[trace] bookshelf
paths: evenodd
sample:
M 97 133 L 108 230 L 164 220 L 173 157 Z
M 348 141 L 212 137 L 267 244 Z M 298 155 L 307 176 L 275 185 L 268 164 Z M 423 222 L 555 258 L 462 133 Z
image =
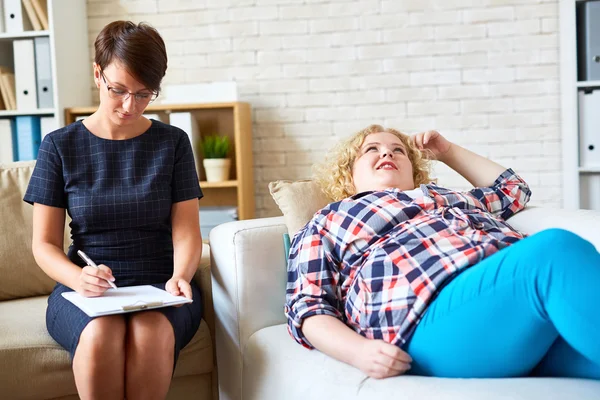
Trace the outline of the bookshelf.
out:
M 13 41 L 23 39 L 48 38 L 50 50 L 50 65 L 52 80 L 52 108 L 19 107 L 15 110 L 0 110 L 0 119 L 6 119 L 18 116 L 36 115 L 41 116 L 51 116 L 55 117 L 54 126 L 60 127 L 65 125 L 63 110 L 67 107 L 92 104 L 92 87 L 91 82 L 92 72 L 89 54 L 87 23 L 87 2 L 79 0 L 47 0 L 48 30 L 27 30 L 19 32 L 0 32 L 0 66 L 5 66 L 16 73 L 13 49 Z
M 238 216 L 240 220 L 254 218 L 255 214 L 254 180 L 253 171 L 252 138 L 252 126 L 250 104 L 242 102 L 226 103 L 170 104 L 152 104 L 146 108 L 146 114 L 158 114 L 163 122 L 169 123 L 169 114 L 176 112 L 187 112 L 191 113 L 197 124 L 201 136 L 214 134 L 225 135 L 229 137 L 232 144 L 231 155 L 232 165 L 230 175 L 230 180 L 219 182 L 207 182 L 201 178 L 206 176 L 200 159 L 199 162 L 200 185 L 205 196 L 200 202 L 200 207 L 223 206 L 235 206 L 238 210 Z M 65 124 L 75 122 L 78 117 L 88 116 L 96 111 L 96 107 L 74 107 L 65 109 L 64 118 Z
M 561 126 L 563 161 L 563 207 L 573 209 L 593 209 L 600 210 L 600 164 L 590 164 L 588 154 L 584 155 L 587 140 L 583 137 L 584 125 L 580 117 L 585 113 L 582 102 L 582 93 L 600 89 L 600 80 L 593 79 L 581 80 L 582 55 L 581 28 L 582 21 L 578 16 L 578 6 L 580 11 L 585 2 L 581 0 L 559 0 L 560 46 L 561 117 Z M 596 22 L 600 25 L 600 17 Z

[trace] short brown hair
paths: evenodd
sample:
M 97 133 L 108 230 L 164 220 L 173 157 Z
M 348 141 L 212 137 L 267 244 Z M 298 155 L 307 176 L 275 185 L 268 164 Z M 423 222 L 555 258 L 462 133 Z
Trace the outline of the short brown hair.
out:
M 106 68 L 109 64 L 116 61 L 122 64 L 128 72 L 138 81 L 153 91 L 160 91 L 160 85 L 167 68 L 167 55 L 164 41 L 156 29 L 145 23 L 136 24 L 130 21 L 114 21 L 104 27 L 97 37 L 94 44 L 95 50 L 95 63 L 102 69 Z
M 353 181 L 352 168 L 361 147 L 365 139 L 369 134 L 383 132 L 391 133 L 398 137 L 407 149 L 407 155 L 411 162 L 413 169 L 413 179 L 416 188 L 421 184 L 427 184 L 433 181 L 430 175 L 430 159 L 427 155 L 427 151 L 419 150 L 408 135 L 394 129 L 384 127 L 380 125 L 370 125 L 336 146 L 329 152 L 324 162 L 314 165 L 314 180 L 325 194 L 334 201 L 339 201 L 357 193 Z

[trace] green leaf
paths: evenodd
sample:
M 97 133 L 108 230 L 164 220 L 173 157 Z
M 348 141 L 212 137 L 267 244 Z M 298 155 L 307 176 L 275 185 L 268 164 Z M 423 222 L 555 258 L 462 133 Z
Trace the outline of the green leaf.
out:
M 208 159 L 221 158 L 226 158 L 229 152 L 230 146 L 230 140 L 228 136 L 213 135 L 209 135 L 202 138 L 200 145 L 200 149 L 202 153 L 204 158 Z

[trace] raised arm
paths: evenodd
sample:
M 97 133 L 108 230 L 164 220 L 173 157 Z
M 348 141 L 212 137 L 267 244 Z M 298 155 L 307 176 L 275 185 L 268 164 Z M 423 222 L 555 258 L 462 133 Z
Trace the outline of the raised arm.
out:
M 459 173 L 472 184 L 475 188 L 466 193 L 453 192 L 442 197 L 442 202 L 446 205 L 452 205 L 458 203 L 467 204 L 473 207 L 484 209 L 493 214 L 506 220 L 524 208 L 530 199 L 531 192 L 526 182 L 513 171 L 502 166 L 488 159 L 450 142 L 436 131 L 430 131 L 413 136 L 414 141 L 418 148 L 430 153 L 431 157 L 443 162 Z
M 419 149 L 429 151 L 433 158 L 444 163 L 457 172 L 471 183 L 475 187 L 488 187 L 492 185 L 498 177 L 506 168 L 497 163 L 449 141 L 436 131 L 429 131 L 413 135 L 413 140 Z

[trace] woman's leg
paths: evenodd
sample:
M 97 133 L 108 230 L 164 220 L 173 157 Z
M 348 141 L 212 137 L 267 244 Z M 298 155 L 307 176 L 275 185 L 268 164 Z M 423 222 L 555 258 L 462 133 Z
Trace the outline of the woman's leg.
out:
M 600 364 L 595 363 L 578 352 L 574 349 L 563 339 L 559 337 L 548 351 L 544 358 L 533 371 L 533 375 L 538 376 L 571 377 L 596 378 L 600 377 Z
M 146 400 L 157 399 L 165 399 L 170 385 L 173 372 L 175 340 L 173 329 L 171 324 L 164 314 L 156 311 L 147 311 L 133 314 L 129 318 L 127 329 L 126 352 L 126 399 L 131 400 L 142 399 Z
M 73 360 L 73 370 L 77 389 L 81 399 L 124 399 L 125 331 L 125 319 L 120 315 L 95 318 L 87 324 L 80 336 Z
M 539 233 L 493 255 L 458 276 L 444 288 L 429 307 L 406 347 L 413 358 L 412 373 L 427 375 L 455 377 L 499 377 L 527 375 L 548 355 L 557 339 L 562 339 L 590 362 L 588 371 L 579 371 L 576 376 L 599 378 L 600 350 L 595 332 L 600 331 L 600 312 L 596 309 L 600 301 L 600 255 L 590 243 L 567 231 L 552 229 Z M 580 363 L 570 356 L 564 363 Z

